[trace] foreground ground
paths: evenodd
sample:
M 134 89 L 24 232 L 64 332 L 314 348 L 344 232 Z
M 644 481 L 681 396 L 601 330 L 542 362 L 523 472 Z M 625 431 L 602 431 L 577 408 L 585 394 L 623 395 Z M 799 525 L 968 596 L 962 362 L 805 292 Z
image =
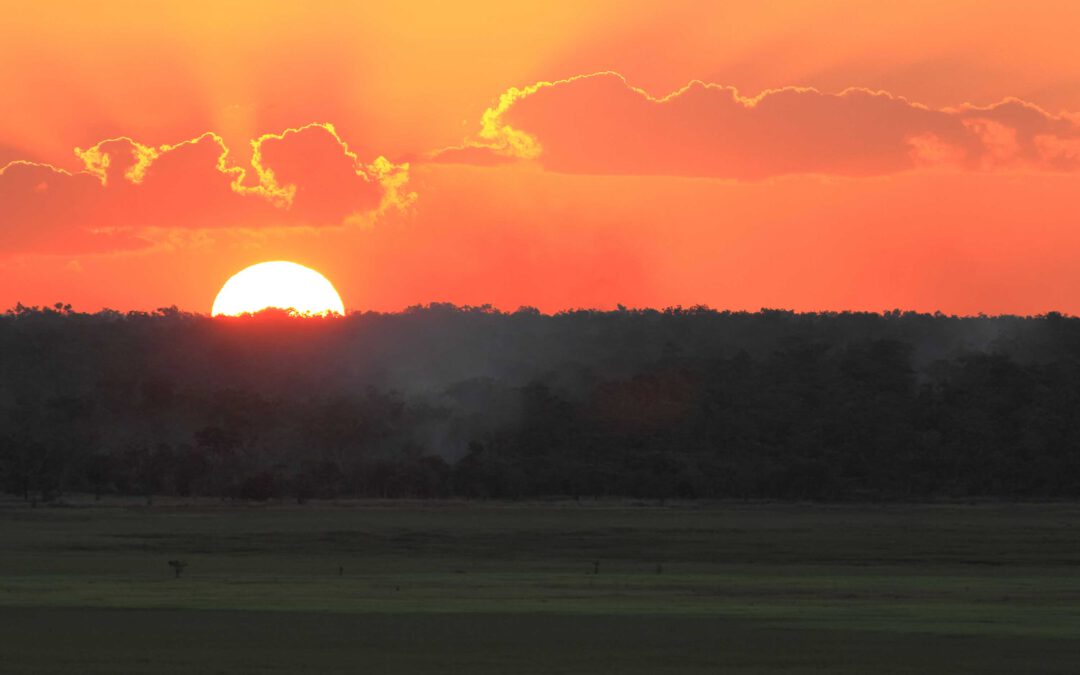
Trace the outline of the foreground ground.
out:
M 801 505 L 646 505 L 623 502 L 530 504 L 372 503 L 238 506 L 203 503 L 72 502 L 68 507 L 33 508 L 11 500 L 0 504 L 0 638 L 4 672 L 33 673 L 510 673 L 1080 673 L 1080 505 L 821 506 Z M 182 578 L 175 579 L 167 560 L 188 562 Z

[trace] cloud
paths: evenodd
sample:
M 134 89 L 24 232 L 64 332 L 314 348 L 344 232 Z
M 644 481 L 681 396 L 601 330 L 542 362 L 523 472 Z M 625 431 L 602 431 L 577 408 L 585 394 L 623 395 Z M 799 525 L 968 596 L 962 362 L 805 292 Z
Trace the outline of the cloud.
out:
M 88 148 L 74 150 L 83 168 L 73 172 L 37 162 L 13 161 L 0 169 L 0 252 L 36 252 L 69 253 L 114 251 L 147 246 L 146 232 L 163 229 L 188 229 L 335 226 L 388 209 L 408 206 L 415 196 L 406 191 L 408 164 L 394 164 L 381 157 L 365 165 L 329 124 L 317 123 L 258 137 L 251 142 L 251 161 L 246 167 L 233 162 L 231 151 L 220 136 L 211 132 L 173 145 L 148 146 L 126 137 L 104 140 Z
M 852 88 L 833 95 L 798 86 L 766 91 L 755 97 L 743 97 L 735 88 L 695 81 L 660 99 L 630 85 L 618 73 L 604 72 L 507 90 L 483 115 L 479 131 L 467 143 L 432 154 L 433 161 L 468 164 L 493 163 L 494 159 L 535 161 L 548 170 L 570 173 L 690 176 L 754 180 L 783 174 L 882 175 L 921 167 L 942 165 L 972 170 L 1028 168 L 1069 172 L 1080 168 L 1080 116 L 1054 116 L 1029 103 L 1010 98 L 989 107 L 966 105 L 935 110 L 886 92 Z
M 100 183 L 88 173 L 73 174 L 48 165 L 16 161 L 3 168 L 0 174 L 0 252 L 24 251 L 37 252 L 48 250 L 58 253 L 91 253 L 140 248 L 148 244 L 129 233 L 110 228 L 99 223 L 89 223 L 85 226 L 73 226 L 72 223 L 84 222 L 85 207 L 100 190 Z

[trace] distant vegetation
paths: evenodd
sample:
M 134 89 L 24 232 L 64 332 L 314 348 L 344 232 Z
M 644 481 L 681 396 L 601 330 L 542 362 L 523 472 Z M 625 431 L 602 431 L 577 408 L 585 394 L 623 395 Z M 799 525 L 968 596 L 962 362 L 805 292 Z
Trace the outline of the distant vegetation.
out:
M 964 318 L 908 313 L 719 312 L 707 309 L 574 311 L 548 316 L 527 308 L 511 313 L 434 304 L 395 314 L 359 313 L 344 318 L 292 319 L 277 311 L 226 320 L 176 311 L 82 314 L 60 305 L 46 309 L 17 307 L 0 317 L 0 480 L 5 490 L 29 499 L 51 499 L 66 493 L 204 495 L 243 499 L 344 497 L 462 497 L 508 499 L 536 497 L 739 498 L 838 500 L 915 500 L 964 497 L 1071 498 L 1080 495 L 1080 322 L 1064 316 Z

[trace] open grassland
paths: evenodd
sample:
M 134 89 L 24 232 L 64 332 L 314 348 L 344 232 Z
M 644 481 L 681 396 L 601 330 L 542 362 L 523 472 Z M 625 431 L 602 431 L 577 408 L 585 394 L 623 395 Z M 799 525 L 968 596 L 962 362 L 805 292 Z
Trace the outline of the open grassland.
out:
M 0 672 L 55 673 L 356 673 L 1047 673 L 1080 673 L 1080 506 L 1003 504 L 907 506 L 835 506 L 748 504 L 648 505 L 614 502 L 516 504 L 448 502 L 232 505 L 216 503 L 73 502 L 67 507 L 37 507 L 8 500 L 0 511 Z M 189 563 L 179 580 L 165 562 L 173 558 Z

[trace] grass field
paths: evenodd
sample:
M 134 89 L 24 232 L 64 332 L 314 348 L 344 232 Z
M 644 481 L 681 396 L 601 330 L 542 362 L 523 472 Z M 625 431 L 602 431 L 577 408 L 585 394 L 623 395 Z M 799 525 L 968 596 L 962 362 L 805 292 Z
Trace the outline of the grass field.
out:
M 249 506 L 202 503 L 72 502 L 66 507 L 35 508 L 10 500 L 0 503 L 0 673 L 473 673 L 1078 673 L 1080 660 L 1080 505 L 815 506 L 754 504 L 637 505 L 626 502 L 514 504 L 419 503 L 359 503 Z M 189 563 L 181 579 L 174 579 L 169 559 Z

